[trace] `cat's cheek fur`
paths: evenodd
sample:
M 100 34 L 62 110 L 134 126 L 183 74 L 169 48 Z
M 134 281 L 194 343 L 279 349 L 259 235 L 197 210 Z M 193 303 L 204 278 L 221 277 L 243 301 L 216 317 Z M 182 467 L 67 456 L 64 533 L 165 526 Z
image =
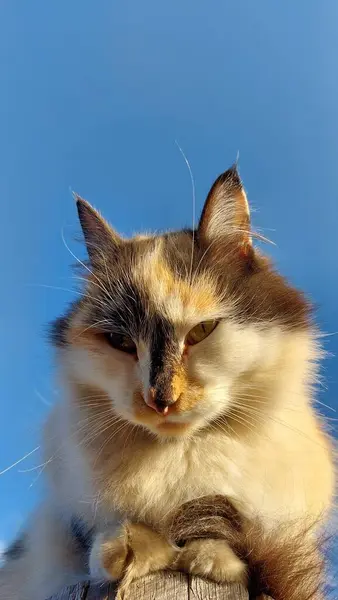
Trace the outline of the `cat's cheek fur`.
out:
M 62 362 L 72 379 L 80 383 L 95 387 L 105 392 L 109 397 L 111 401 L 111 407 L 114 408 L 119 415 L 126 419 L 131 420 L 133 415 L 132 410 L 132 398 L 133 390 L 137 387 L 138 383 L 134 361 L 129 356 L 124 358 L 116 359 L 113 352 L 108 351 L 109 357 L 104 360 L 102 354 L 96 352 L 88 348 L 79 346 L 75 347 L 70 346 L 65 352 Z
M 194 348 L 189 359 L 189 369 L 194 377 L 198 377 L 203 385 L 209 386 L 225 379 L 231 383 L 247 372 L 256 369 L 263 369 L 271 367 L 280 354 L 283 337 L 283 331 L 281 327 L 272 324 L 268 327 L 257 325 L 244 325 L 231 321 L 221 322 L 210 339 L 205 340 L 203 344 Z

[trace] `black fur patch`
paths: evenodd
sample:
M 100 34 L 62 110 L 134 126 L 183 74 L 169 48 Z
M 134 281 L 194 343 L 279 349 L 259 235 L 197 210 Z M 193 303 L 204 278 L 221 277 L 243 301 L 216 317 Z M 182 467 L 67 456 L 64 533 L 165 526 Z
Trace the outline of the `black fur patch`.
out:
M 75 542 L 78 549 L 83 555 L 88 555 L 92 546 L 93 539 L 94 533 L 94 527 L 88 528 L 82 519 L 74 515 L 71 520 L 70 527 L 72 537 Z
M 9 561 L 16 560 L 20 558 L 25 554 L 27 547 L 27 534 L 24 533 L 14 541 L 7 549 L 4 554 L 4 558 Z
M 151 356 L 150 379 L 150 386 L 155 389 L 156 395 L 156 403 L 159 408 L 163 408 L 169 405 L 172 401 L 172 389 L 173 363 L 175 356 L 179 354 L 178 344 L 175 337 L 174 326 L 159 315 L 154 317 L 152 323 L 153 329 L 151 339 Z
M 69 307 L 66 313 L 58 318 L 51 322 L 48 331 L 48 335 L 49 341 L 57 347 L 64 347 L 67 343 L 66 335 L 71 317 L 76 310 L 80 303 L 79 301 L 74 301 Z

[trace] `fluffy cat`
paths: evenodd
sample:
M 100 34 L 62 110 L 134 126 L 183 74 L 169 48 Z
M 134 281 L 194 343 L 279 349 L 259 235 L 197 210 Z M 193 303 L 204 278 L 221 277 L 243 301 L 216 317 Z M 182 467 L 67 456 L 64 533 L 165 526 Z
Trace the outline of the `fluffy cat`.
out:
M 292 536 L 310 522 L 324 520 L 332 503 L 334 484 L 333 455 L 329 438 L 311 404 L 320 349 L 309 306 L 303 295 L 288 284 L 253 245 L 248 202 L 236 168 L 231 168 L 219 177 L 209 191 L 197 229 L 122 239 L 87 201 L 77 198 L 77 207 L 90 262 L 83 264 L 84 293 L 51 328 L 64 399 L 53 409 L 44 431 L 46 495 L 21 536 L 7 553 L 6 563 L 0 574 L 0 600 L 44 600 L 63 586 L 90 574 L 95 578 L 120 578 L 126 567 L 128 547 L 132 547 L 134 559 L 132 576 L 170 566 L 203 575 L 219 581 L 246 581 L 246 565 L 224 540 L 193 540 L 180 550 L 166 541 L 164 533 L 169 515 L 182 504 L 205 495 L 219 494 L 228 497 L 248 520 L 258 517 L 267 534 L 286 527 Z

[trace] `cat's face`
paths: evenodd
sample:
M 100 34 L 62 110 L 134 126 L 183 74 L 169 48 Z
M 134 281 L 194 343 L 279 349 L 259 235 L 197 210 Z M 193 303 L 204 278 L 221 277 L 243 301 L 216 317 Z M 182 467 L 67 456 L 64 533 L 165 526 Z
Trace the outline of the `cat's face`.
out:
M 247 385 L 247 380 L 274 365 L 282 334 L 307 327 L 308 308 L 301 295 L 287 285 L 252 248 L 247 200 L 236 170 L 232 168 L 217 180 L 209 193 L 198 228 L 194 231 L 184 231 L 157 236 L 136 237 L 131 240 L 122 240 L 89 204 L 79 198 L 78 209 L 90 260 L 86 273 L 88 282 L 82 299 L 74 305 L 68 315 L 54 324 L 53 338 L 74 381 L 84 388 L 97 391 L 83 399 L 86 403 L 99 399 L 101 394 L 111 402 L 112 413 L 147 428 L 158 435 L 167 437 L 186 435 L 226 414 L 241 385 Z

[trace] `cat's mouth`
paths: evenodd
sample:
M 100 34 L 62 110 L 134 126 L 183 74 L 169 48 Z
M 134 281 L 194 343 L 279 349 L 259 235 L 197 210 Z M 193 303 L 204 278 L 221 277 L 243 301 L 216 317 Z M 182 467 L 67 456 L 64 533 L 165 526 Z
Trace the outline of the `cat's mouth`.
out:
M 147 427 L 151 431 L 161 436 L 170 437 L 175 437 L 183 435 L 188 432 L 191 428 L 191 422 L 185 421 L 172 420 L 165 417 L 160 420 L 152 417 L 148 418 L 143 414 L 135 414 L 135 418 L 138 423 Z
M 133 411 L 134 419 L 139 423 L 148 427 L 152 431 L 165 436 L 178 436 L 183 434 L 191 428 L 193 418 L 191 414 L 183 414 L 178 410 L 176 405 L 170 406 L 168 412 L 165 414 L 160 414 L 155 411 L 146 404 L 141 393 L 137 391 L 134 395 Z

